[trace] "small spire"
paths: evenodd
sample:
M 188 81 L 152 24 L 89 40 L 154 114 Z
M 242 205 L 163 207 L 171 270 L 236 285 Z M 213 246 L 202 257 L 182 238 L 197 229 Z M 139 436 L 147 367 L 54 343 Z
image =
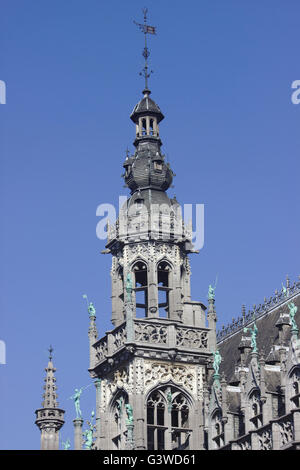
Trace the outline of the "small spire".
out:
M 246 311 L 246 307 L 243 303 L 242 307 L 242 311 L 243 325 L 245 324 Z
M 41 431 L 41 450 L 59 450 L 59 431 L 64 423 L 64 410 L 58 407 L 57 396 L 56 389 L 57 391 L 56 380 L 54 374 L 56 370 L 52 362 L 53 347 L 50 345 L 48 350 L 49 354 L 49 361 L 47 367 L 45 368 L 46 376 L 44 379 L 45 384 L 43 388 L 44 389 L 42 407 L 36 410 L 36 419 L 35 423 Z

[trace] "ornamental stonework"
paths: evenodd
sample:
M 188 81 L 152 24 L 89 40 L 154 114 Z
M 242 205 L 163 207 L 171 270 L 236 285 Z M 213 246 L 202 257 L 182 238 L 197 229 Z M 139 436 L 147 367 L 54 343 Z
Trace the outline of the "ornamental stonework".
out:
M 175 383 L 184 387 L 190 392 L 195 395 L 197 387 L 196 374 L 196 370 L 195 366 L 190 365 L 186 366 L 178 363 L 173 364 L 161 362 L 145 361 L 144 366 L 144 380 L 145 388 L 153 386 L 159 383 L 163 383 L 171 380 Z
M 129 378 L 129 372 L 127 367 L 125 367 L 115 371 L 111 374 L 109 376 L 107 382 L 107 390 L 110 396 L 112 396 L 118 388 L 123 388 L 127 391 L 128 390 Z

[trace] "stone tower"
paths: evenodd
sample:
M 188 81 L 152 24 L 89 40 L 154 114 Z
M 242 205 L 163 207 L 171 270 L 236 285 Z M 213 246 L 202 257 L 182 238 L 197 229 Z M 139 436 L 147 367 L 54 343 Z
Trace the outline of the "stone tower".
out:
M 142 98 L 134 108 L 130 117 L 136 126 L 135 151 L 133 155 L 127 155 L 124 164 L 124 180 L 131 193 L 121 210 L 115 225 L 108 226 L 108 238 L 105 252 L 112 255 L 111 279 L 112 283 L 112 323 L 114 328 L 101 339 L 96 340 L 95 317 L 90 315 L 90 374 L 96 381 L 96 419 L 98 423 L 95 447 L 99 449 L 204 449 L 203 404 L 206 384 L 212 370 L 211 359 L 216 347 L 216 316 L 213 299 L 206 320 L 205 307 L 200 301 L 191 301 L 189 254 L 195 252 L 191 240 L 191 229 L 184 225 L 178 200 L 169 198 L 166 192 L 172 183 L 173 173 L 162 152 L 159 126 L 164 117 L 158 105 L 150 97 L 151 92 L 146 86 Z
M 36 419 L 35 423 L 39 428 L 41 432 L 41 450 L 59 450 L 59 431 L 64 423 L 64 415 L 65 411 L 59 408 L 58 409 L 56 379 L 54 375 L 56 370 L 53 365 L 52 360 L 52 354 L 53 350 L 51 346 L 49 349 L 49 361 L 47 367 L 45 368 L 46 374 L 43 397 L 42 408 L 35 411 L 36 415 Z

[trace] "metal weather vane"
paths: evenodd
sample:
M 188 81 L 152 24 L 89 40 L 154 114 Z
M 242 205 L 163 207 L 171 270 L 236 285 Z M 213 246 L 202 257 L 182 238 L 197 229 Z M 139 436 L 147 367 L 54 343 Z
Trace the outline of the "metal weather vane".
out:
M 135 21 L 134 22 L 140 29 L 144 34 L 145 40 L 145 45 L 142 54 L 145 60 L 145 65 L 140 75 L 144 76 L 145 80 L 145 89 L 148 90 L 148 79 L 153 71 L 153 70 L 148 71 L 148 59 L 150 55 L 150 52 L 147 46 L 147 34 L 156 34 L 156 27 L 148 25 L 147 22 L 147 14 L 148 10 L 147 8 L 143 8 L 144 20 L 144 24 L 140 24 Z

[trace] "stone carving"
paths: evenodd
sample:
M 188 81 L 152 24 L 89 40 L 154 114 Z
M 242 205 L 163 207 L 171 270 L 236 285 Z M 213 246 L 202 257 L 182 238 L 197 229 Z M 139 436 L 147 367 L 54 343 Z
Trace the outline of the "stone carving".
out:
M 278 427 L 280 432 L 280 445 L 283 446 L 289 442 L 293 441 L 294 437 L 294 429 L 292 421 L 290 417 L 289 419 L 286 418 L 284 419 L 278 423 Z
M 145 369 L 144 378 L 146 387 L 151 386 L 158 382 L 165 382 L 172 379 L 176 383 L 184 386 L 188 390 L 194 394 L 196 390 L 196 377 L 195 368 L 191 366 L 175 365 L 165 363 L 149 362 L 145 362 Z
M 167 340 L 167 327 L 159 324 L 155 324 L 151 323 L 152 324 L 141 322 L 135 322 L 135 339 L 136 341 L 159 344 L 166 344 Z
M 123 369 L 116 370 L 109 378 L 107 387 L 111 395 L 113 395 L 118 387 L 121 388 L 127 389 L 129 377 L 127 368 L 121 368 Z
M 126 327 L 124 326 L 121 328 L 120 328 L 114 333 L 113 338 L 113 345 L 112 352 L 114 352 L 121 347 L 125 343 L 126 339 Z
M 135 374 L 136 392 L 139 393 L 143 393 L 144 389 L 144 360 L 140 358 L 137 358 L 135 364 Z
M 270 428 L 267 428 L 257 433 L 259 445 L 259 450 L 272 450 L 272 433 Z
M 130 273 L 128 273 L 126 281 L 126 286 L 127 302 L 131 302 L 132 296 L 133 284 L 132 277 Z
M 104 338 L 100 340 L 96 347 L 96 357 L 99 362 L 106 358 L 106 357 L 108 353 L 107 339 L 105 338 Z
M 251 436 L 249 435 L 240 439 L 236 442 L 233 445 L 232 450 L 251 450 Z
M 207 344 L 208 338 L 207 331 L 184 328 L 185 327 L 178 327 L 176 330 L 176 345 L 182 347 L 198 349 L 199 348 L 207 348 Z

